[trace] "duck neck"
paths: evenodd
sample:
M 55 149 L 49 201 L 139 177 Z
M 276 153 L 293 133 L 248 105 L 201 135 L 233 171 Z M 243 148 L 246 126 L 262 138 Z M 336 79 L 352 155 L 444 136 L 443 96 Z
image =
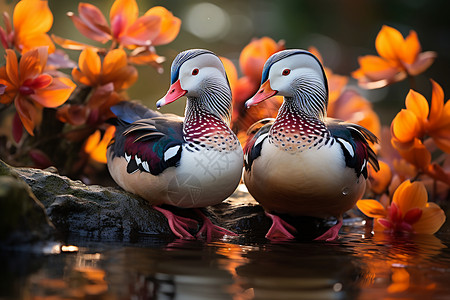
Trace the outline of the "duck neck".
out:
M 269 137 L 269 141 L 285 151 L 292 151 L 294 152 L 301 151 L 315 147 L 319 147 L 325 144 L 330 135 L 330 134 L 323 120 L 305 111 L 300 107 L 299 102 L 294 99 L 285 99 L 280 108 L 276 119 L 271 129 Z
M 221 151 L 234 150 L 237 146 L 237 138 L 228 126 L 228 115 L 231 114 L 227 111 L 222 111 L 223 115 L 215 111 L 211 111 L 211 105 L 206 103 L 207 99 L 189 97 L 187 103 L 183 128 L 184 137 L 186 142 L 191 145 L 191 147 L 198 150 L 201 148 L 213 148 Z

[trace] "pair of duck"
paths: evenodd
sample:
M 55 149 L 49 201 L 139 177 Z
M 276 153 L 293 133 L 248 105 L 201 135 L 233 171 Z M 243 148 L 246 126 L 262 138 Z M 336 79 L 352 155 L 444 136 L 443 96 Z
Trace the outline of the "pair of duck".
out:
M 108 149 L 108 168 L 114 180 L 124 189 L 144 198 L 167 217 L 171 229 L 176 236 L 187 239 L 194 238 L 188 230 L 197 227 L 197 221 L 178 216 L 158 206 L 164 204 L 185 208 L 199 208 L 220 203 L 233 193 L 240 181 L 244 169 L 244 181 L 250 193 L 264 208 L 274 223 L 265 237 L 269 239 L 293 239 L 296 232 L 295 228 L 280 218 L 279 213 L 295 216 L 338 217 L 338 223 L 316 239 L 321 240 L 335 240 L 342 223 L 342 214 L 353 207 L 365 190 L 368 162 L 378 169 L 376 156 L 368 142 L 376 143 L 377 139 L 370 131 L 358 125 L 343 122 L 326 117 L 328 94 L 327 80 L 322 65 L 314 55 L 304 50 L 286 50 L 275 53 L 265 63 L 262 76 L 262 84 L 258 92 L 245 103 L 248 108 L 275 95 L 284 96 L 284 101 L 275 120 L 263 120 L 253 125 L 249 131 L 252 135 L 243 150 L 236 136 L 229 127 L 232 103 L 231 91 L 223 64 L 215 54 L 206 50 L 196 49 L 182 52 L 173 61 L 171 69 L 171 85 L 166 95 L 156 103 L 158 108 L 187 95 L 187 102 L 184 119 L 176 115 L 162 114 L 135 103 L 125 102 L 111 108 L 117 117 L 116 134 L 113 142 Z M 203 225 L 196 236 L 224 235 L 233 233 L 212 224 L 203 214 Z

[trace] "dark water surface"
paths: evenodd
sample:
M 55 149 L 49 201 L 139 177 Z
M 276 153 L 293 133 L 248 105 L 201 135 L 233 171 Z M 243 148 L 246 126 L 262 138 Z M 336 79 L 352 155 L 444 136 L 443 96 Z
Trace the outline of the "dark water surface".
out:
M 340 240 L 331 243 L 317 242 L 290 242 L 246 241 L 241 238 L 233 238 L 226 241 L 208 242 L 175 240 L 167 241 L 146 237 L 133 243 L 102 242 L 73 238 L 67 242 L 77 247 L 48 247 L 56 254 L 39 254 L 22 251 L 0 253 L 0 299 L 313 299 L 450 299 L 450 236 L 432 236 L 394 237 L 382 234 L 373 234 L 359 223 L 348 224 L 342 228 Z

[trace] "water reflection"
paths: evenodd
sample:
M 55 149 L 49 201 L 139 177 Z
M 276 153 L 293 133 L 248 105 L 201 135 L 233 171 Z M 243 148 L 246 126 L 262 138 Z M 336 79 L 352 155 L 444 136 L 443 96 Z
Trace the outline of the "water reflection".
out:
M 431 235 L 396 236 L 380 233 L 370 235 L 357 244 L 355 240 L 348 240 L 347 243 L 354 245 L 355 255 L 361 259 L 365 273 L 361 281 L 361 290 L 360 299 L 379 299 L 387 297 L 402 298 L 414 295 L 428 298 L 432 295 L 448 296 L 449 288 L 446 283 L 449 275 L 450 258 L 448 249 L 439 238 Z
M 0 294 L 1 299 L 239 299 L 376 299 L 426 297 L 434 296 L 444 298 L 450 294 L 450 287 L 447 282 L 450 274 L 450 252 L 441 240 L 433 236 L 406 236 L 372 235 L 361 227 L 347 227 L 338 243 L 299 243 L 253 243 L 237 244 L 237 240 L 221 241 L 206 244 L 199 241 L 160 241 L 127 245 L 108 243 L 78 243 L 78 248 L 65 247 L 74 251 L 53 255 L 30 258 L 24 262 L 24 253 L 14 253 L 0 256 L 0 264 L 7 267 L 2 269 L 2 286 L 9 285 L 8 294 Z M 20 274 L 12 272 L 20 263 L 35 266 Z

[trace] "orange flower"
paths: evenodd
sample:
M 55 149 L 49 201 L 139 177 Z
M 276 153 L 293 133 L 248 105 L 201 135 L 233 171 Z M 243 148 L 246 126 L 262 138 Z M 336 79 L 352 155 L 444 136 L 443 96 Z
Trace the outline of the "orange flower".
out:
M 81 52 L 79 59 L 79 67 L 72 70 L 72 75 L 75 81 L 93 87 L 102 86 L 110 83 L 114 83 L 114 90 L 118 91 L 129 88 L 137 79 L 137 70 L 132 66 L 128 65 L 126 53 L 123 49 L 116 49 L 108 52 L 104 58 L 103 65 L 98 54 L 91 48 L 87 48 Z
M 426 189 L 422 182 L 411 182 L 407 180 L 400 185 L 393 194 L 391 205 L 385 205 L 375 200 L 359 200 L 356 205 L 365 215 L 376 219 L 374 227 L 374 231 L 388 231 L 392 233 L 405 232 L 420 234 L 434 234 L 442 226 L 446 219 L 444 211 L 436 204 L 428 201 L 428 197 Z
M 74 125 L 81 125 L 87 123 L 90 125 L 96 125 L 113 116 L 109 109 L 112 106 L 123 100 L 119 94 L 119 92 L 128 88 L 136 81 L 138 76 L 136 68 L 128 64 L 126 54 L 123 49 L 117 49 L 109 51 L 104 58 L 102 62 L 99 56 L 93 48 L 87 48 L 81 52 L 79 59 L 79 67 L 72 70 L 72 75 L 75 81 L 95 88 L 92 93 L 88 101 L 87 105 L 73 105 L 67 104 L 60 108 L 57 115 L 60 121 Z
M 346 76 L 338 75 L 333 73 L 332 70 L 326 67 L 325 66 L 321 55 L 317 48 L 311 47 L 307 50 L 316 56 L 322 64 L 327 78 L 329 91 L 328 108 L 327 113 L 330 114 L 330 107 L 333 111 L 333 106 L 336 101 L 342 93 L 348 82 L 348 77 Z
M 368 129 L 377 136 L 380 134 L 381 126 L 378 116 L 373 110 L 370 102 L 359 94 L 356 90 L 346 88 L 348 81 L 348 77 L 340 75 L 334 74 L 331 69 L 324 66 L 324 70 L 326 74 L 328 82 L 329 95 L 327 112 L 327 116 L 358 124 Z M 308 50 L 316 56 L 323 65 L 322 55 L 315 47 L 310 47 Z
M 448 101 L 444 104 L 444 94 L 442 88 L 435 81 L 431 80 L 432 84 L 432 91 L 431 108 L 424 96 L 414 90 L 410 90 L 405 100 L 406 109 L 402 109 L 396 116 L 392 122 L 391 126 L 392 140 L 393 145 L 405 159 L 422 169 L 426 169 L 431 161 L 431 154 L 421 140 L 428 135 L 440 150 L 450 154 L 450 102 Z
M 279 106 L 282 102 L 282 97 L 274 97 L 276 101 L 265 102 L 260 105 L 246 109 L 243 103 L 255 94 L 258 89 L 260 84 L 264 64 L 269 57 L 276 52 L 284 49 L 284 41 L 275 42 L 274 40 L 268 37 L 252 40 L 241 52 L 239 60 L 240 67 L 244 77 L 239 78 L 234 85 L 233 90 L 233 113 L 232 122 L 234 131 L 244 131 L 255 122 L 263 118 L 272 117 L 276 116 Z
M 391 27 L 384 25 L 377 36 L 375 44 L 377 52 L 380 56 L 369 55 L 358 58 L 360 69 L 353 72 L 352 76 L 357 79 L 360 85 L 366 88 L 379 88 L 404 79 L 409 75 L 414 76 L 424 72 L 434 61 L 437 53 L 430 51 L 421 53 L 421 47 L 416 32 L 412 30 L 405 40 L 399 31 Z
M 236 68 L 233 63 L 232 61 L 227 58 L 223 57 L 220 57 L 221 60 L 224 66 L 227 76 L 230 86 L 230 87 L 232 91 L 235 87 L 237 83 L 238 79 L 238 74 Z
M 378 160 L 379 164 L 379 172 L 375 171 L 371 165 L 369 165 L 369 176 L 370 186 L 371 190 L 377 194 L 381 194 L 385 192 L 387 189 L 391 181 L 392 177 L 392 172 L 388 164 L 380 160 Z
M 97 162 L 101 163 L 106 164 L 107 160 L 106 156 L 107 148 L 115 133 L 115 127 L 109 125 L 104 134 L 102 138 L 100 130 L 96 130 L 85 142 L 84 149 L 85 153 L 89 154 L 90 158 Z
M 35 47 L 44 46 L 48 46 L 48 52 L 52 54 L 55 50 L 55 47 L 47 33 L 51 29 L 53 22 L 53 16 L 48 6 L 47 1 L 39 0 L 22 0 L 15 5 L 13 16 L 13 23 L 11 26 L 11 21 L 8 14 L 4 12 L 4 17 L 5 29 L 0 27 L 0 37 L 2 44 L 5 49 L 12 49 L 14 47 L 23 53 L 28 51 Z
M 70 79 L 62 77 L 54 77 L 44 72 L 48 56 L 47 47 L 38 47 L 23 54 L 19 63 L 14 50 L 6 49 L 6 66 L 0 67 L 0 84 L 6 85 L 5 93 L 0 98 L 0 103 L 9 104 L 14 100 L 15 107 L 22 123 L 27 131 L 32 135 L 35 126 L 41 122 L 43 107 L 58 107 L 66 101 L 76 86 Z
M 243 74 L 259 84 L 261 80 L 263 67 L 267 59 L 273 54 L 279 51 L 284 49 L 284 40 L 277 43 L 272 39 L 268 37 L 263 37 L 259 39 L 255 39 L 248 44 L 241 52 L 239 60 L 239 63 Z
M 98 42 L 103 43 L 113 40 L 119 44 L 128 48 L 133 49 L 137 47 L 144 47 L 155 46 L 169 43 L 175 39 L 179 32 L 181 23 L 180 19 L 173 16 L 173 14 L 163 7 L 159 6 L 151 8 L 142 16 L 138 17 L 139 10 L 135 0 L 116 0 L 111 7 L 109 19 L 111 25 L 108 25 L 107 21 L 103 14 L 96 6 L 86 3 L 80 3 L 78 7 L 79 17 L 70 12 L 68 14 L 79 31 L 85 36 Z

